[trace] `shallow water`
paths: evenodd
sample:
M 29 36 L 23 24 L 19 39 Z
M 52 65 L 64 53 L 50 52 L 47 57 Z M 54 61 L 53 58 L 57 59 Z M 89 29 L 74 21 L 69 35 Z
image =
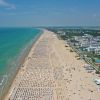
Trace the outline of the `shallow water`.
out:
M 0 28 L 0 95 L 2 95 L 2 93 L 8 82 L 9 81 L 11 81 L 14 75 L 17 71 L 22 61 L 27 54 L 36 38 L 37 37 L 41 34 L 41 30 L 32 28 Z

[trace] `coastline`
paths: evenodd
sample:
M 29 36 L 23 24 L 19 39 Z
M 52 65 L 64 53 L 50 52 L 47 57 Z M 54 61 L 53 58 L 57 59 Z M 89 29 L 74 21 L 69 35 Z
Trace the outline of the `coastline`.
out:
M 40 31 L 36 37 L 32 40 L 31 39 L 30 43 L 26 44 L 26 47 L 24 48 L 23 49 L 20 53 L 17 59 L 16 58 L 17 62 L 15 63 L 18 63 L 16 70 L 12 77 L 9 77 L 11 78 L 7 80 L 6 86 L 2 87 L 5 89 L 3 89 L 3 93 L 2 94 L 4 95 L 1 95 L 0 100 L 4 100 L 4 99 L 8 93 L 10 88 L 14 81 L 21 68 L 22 68 L 24 63 L 26 60 L 28 56 L 30 51 L 34 45 L 36 43 L 43 33 L 43 29 L 39 29 Z
M 45 30 L 44 32 L 36 42 L 32 48 L 31 49 L 28 56 L 27 57 L 24 62 L 23 65 L 16 76 L 6 97 L 5 100 L 8 100 L 8 98 L 14 98 L 14 97 L 17 93 L 17 89 L 30 89 L 32 88 L 34 91 L 34 88 L 37 89 L 37 92 L 33 93 L 32 97 L 35 98 L 37 97 L 39 99 L 41 96 L 42 99 L 40 100 L 45 100 L 42 98 L 45 98 L 48 96 L 53 99 L 49 99 L 51 100 L 99 100 L 100 96 L 100 94 L 99 96 L 100 91 L 96 90 L 98 89 L 92 79 L 98 77 L 93 73 L 89 73 L 85 70 L 83 66 L 86 64 L 82 59 L 78 60 L 74 57 L 77 55 L 76 52 L 70 52 L 71 47 L 66 48 L 65 46 L 65 42 L 61 40 L 58 39 L 56 35 L 52 32 Z M 44 92 L 48 93 L 47 95 L 41 94 L 44 90 L 42 92 L 42 89 L 47 89 L 45 88 L 49 89 Z M 25 95 L 24 98 L 28 96 L 27 92 L 31 94 L 31 90 L 27 90 Z M 18 95 L 21 96 L 21 92 L 24 94 L 25 93 L 24 91 L 20 91 L 19 90 Z M 46 63 L 46 66 L 44 66 L 44 64 L 43 63 L 48 62 L 48 64 Z M 26 79 L 26 83 L 25 84 L 23 83 Z M 20 82 L 22 86 L 20 88 Z M 35 85 L 31 87 L 31 85 L 31 84 Z M 43 58 L 45 55 L 46 59 Z M 37 67 L 39 68 L 35 68 L 35 66 Z M 42 67 L 41 64 L 43 64 Z M 43 83 L 40 82 L 43 81 Z M 27 83 L 30 82 L 30 84 Z M 36 61 L 37 63 L 34 62 Z M 36 83 L 33 82 L 35 81 Z M 16 92 L 15 94 L 13 93 Z M 45 85 L 46 83 L 46 87 Z

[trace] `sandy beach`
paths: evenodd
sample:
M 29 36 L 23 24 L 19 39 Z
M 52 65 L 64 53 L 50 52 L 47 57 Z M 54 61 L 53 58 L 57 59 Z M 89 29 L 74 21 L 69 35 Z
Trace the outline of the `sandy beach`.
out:
M 14 81 L 13 82 L 11 87 L 7 95 L 4 100 L 100 100 L 100 90 L 99 88 L 93 81 L 94 78 L 98 78 L 97 74 L 89 73 L 84 69 L 85 62 L 82 60 L 81 59 L 77 60 L 78 59 L 74 56 L 78 55 L 74 52 L 70 52 L 71 47 L 65 47 L 65 43 L 63 40 L 59 40 L 56 35 L 52 32 L 46 30 L 45 29 L 43 33 L 40 37 L 31 49 L 31 50 L 27 58 L 26 58 L 24 63 L 20 69 Z

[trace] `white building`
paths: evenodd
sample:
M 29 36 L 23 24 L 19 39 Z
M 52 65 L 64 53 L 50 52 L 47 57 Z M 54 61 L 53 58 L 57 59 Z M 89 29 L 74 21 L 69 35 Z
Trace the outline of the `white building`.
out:
M 95 52 L 96 47 L 93 47 L 91 46 L 87 48 L 87 51 L 90 52 Z
M 92 46 L 88 47 L 87 50 L 89 52 L 93 52 L 98 55 L 100 55 L 100 47 Z
M 100 55 L 100 47 L 98 48 L 95 49 L 95 54 Z

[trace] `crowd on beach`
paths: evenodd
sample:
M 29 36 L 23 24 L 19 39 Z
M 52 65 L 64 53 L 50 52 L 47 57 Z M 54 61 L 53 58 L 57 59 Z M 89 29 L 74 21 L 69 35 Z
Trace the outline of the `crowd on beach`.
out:
M 98 77 L 97 76 L 91 73 L 87 73 L 84 67 L 82 67 L 86 64 L 83 60 L 75 58 L 76 54 L 75 52 L 70 52 L 70 47 L 67 47 L 66 49 L 64 41 L 58 39 L 54 33 L 48 31 L 44 31 L 44 32 L 32 48 L 29 54 L 21 68 L 12 85 L 10 89 L 6 100 L 100 100 L 100 92 L 96 86 L 96 85 L 92 80 L 92 78 Z

